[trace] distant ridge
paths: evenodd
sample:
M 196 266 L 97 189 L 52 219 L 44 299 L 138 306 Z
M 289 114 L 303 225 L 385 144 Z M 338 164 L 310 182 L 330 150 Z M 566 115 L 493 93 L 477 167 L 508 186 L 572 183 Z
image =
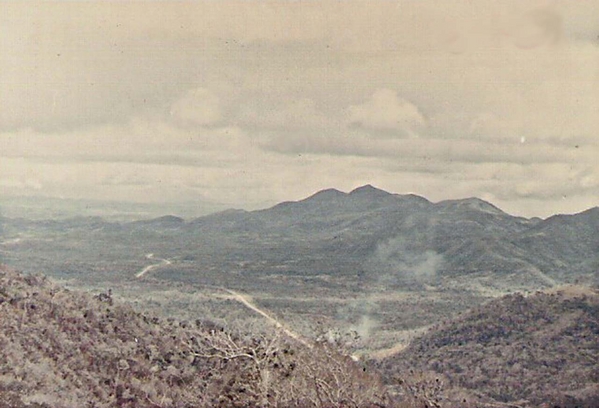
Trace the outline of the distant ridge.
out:
M 327 201 L 333 202 L 343 200 L 354 200 L 358 199 L 364 201 L 392 200 L 396 203 L 400 201 L 408 201 L 425 205 L 435 205 L 440 208 L 457 208 L 477 210 L 489 213 L 502 214 L 506 214 L 503 210 L 492 204 L 479 198 L 473 197 L 461 199 L 451 199 L 433 203 L 423 196 L 411 193 L 404 194 L 392 193 L 376 187 L 370 184 L 366 184 L 355 188 L 347 193 L 334 188 L 329 188 L 321 190 L 303 199 L 296 201 L 285 201 L 266 209 L 256 211 L 267 211 L 272 208 L 283 207 L 299 203 L 309 203 L 316 202 L 323 203 Z
M 148 227 L 152 226 L 159 227 L 157 226 L 168 227 L 177 227 L 181 226 L 185 222 L 183 218 L 177 216 L 171 215 L 167 215 L 147 220 L 134 221 L 129 224 L 144 227 Z
M 101 242 L 128 241 L 133 234 L 143 231 L 148 242 L 158 242 L 187 259 L 202 259 L 206 268 L 223 269 L 230 271 L 290 274 L 347 276 L 375 282 L 389 276 L 396 288 L 403 288 L 407 285 L 424 285 L 421 279 L 410 279 L 409 272 L 421 268 L 430 270 L 426 284 L 430 287 L 482 288 L 492 293 L 545 288 L 558 284 L 577 281 L 589 284 L 599 281 L 599 208 L 590 209 L 579 214 L 554 216 L 547 219 L 515 217 L 479 198 L 454 199 L 434 203 L 414 194 L 393 194 L 368 184 L 347 192 L 331 189 L 322 190 L 302 200 L 283 202 L 269 208 L 254 211 L 228 210 L 187 221 L 173 215 L 134 223 L 118 224 L 86 219 L 43 222 L 26 222 L 8 219 L 4 221 L 5 241 L 10 243 L 12 231 L 36 231 L 42 234 L 58 232 L 94 238 L 92 231 Z M 51 245 L 46 240 L 38 249 L 50 252 Z M 16 257 L 14 247 L 6 256 Z
M 580 277 L 585 282 L 597 281 L 595 270 L 599 260 L 596 250 L 599 246 L 599 209 L 591 209 L 576 215 L 551 217 L 545 221 L 539 218 L 530 219 L 510 215 L 491 203 L 475 197 L 445 200 L 434 203 L 419 195 L 390 193 L 367 183 L 348 192 L 332 188 L 321 190 L 301 200 L 283 202 L 267 209 L 245 212 L 226 212 L 199 219 L 191 225 L 204 229 L 214 236 L 223 235 L 223 241 L 238 235 L 259 234 L 236 256 L 250 259 L 254 253 L 266 258 L 273 253 L 273 265 L 293 258 L 293 270 L 306 268 L 304 273 L 366 273 L 372 280 L 378 274 L 398 272 L 385 266 L 378 266 L 372 271 L 372 258 L 379 256 L 376 251 L 396 242 L 406 248 L 389 250 L 385 264 L 401 264 L 405 250 L 410 254 L 437 254 L 444 261 L 436 266 L 435 283 L 441 285 L 462 285 L 469 288 L 478 279 L 493 290 L 526 290 L 530 288 L 543 288 Z

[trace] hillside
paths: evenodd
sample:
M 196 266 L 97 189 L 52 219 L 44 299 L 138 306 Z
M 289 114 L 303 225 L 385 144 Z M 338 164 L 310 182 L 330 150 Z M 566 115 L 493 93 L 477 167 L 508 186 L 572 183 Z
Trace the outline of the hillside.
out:
M 49 274 L 100 280 L 123 278 L 106 274 L 106 268 L 118 260 L 121 274 L 133 256 L 142 259 L 148 252 L 164 258 L 176 258 L 193 262 L 193 272 L 185 262 L 173 266 L 169 273 L 154 275 L 163 279 L 197 283 L 203 280 L 197 270 L 217 270 L 263 276 L 273 274 L 297 275 L 315 277 L 329 274 L 355 287 L 376 284 L 383 280 L 398 288 L 417 289 L 423 285 L 471 290 L 482 288 L 503 292 L 541 289 L 564 283 L 590 283 L 599 281 L 599 209 L 595 208 L 576 215 L 561 215 L 542 220 L 511 216 L 493 205 L 477 198 L 431 202 L 420 196 L 393 194 L 368 185 L 346 193 L 333 189 L 323 190 L 301 201 L 281 203 L 265 210 L 253 211 L 230 210 L 187 221 L 173 216 L 128 223 L 110 223 L 97 218 L 83 218 L 59 221 L 31 221 L 20 219 L 3 219 L 4 243 L 10 243 L 10 247 L 0 242 L 0 257 L 7 263 L 27 272 L 46 270 Z M 436 259 L 425 278 L 415 272 L 428 265 L 430 257 Z M 72 272 L 64 269 L 67 263 L 78 264 Z M 76 245 L 77 251 L 68 253 Z
M 183 407 L 240 406 L 331 407 L 335 406 L 416 408 L 425 406 L 447 408 L 501 407 L 596 407 L 599 400 L 599 292 L 585 287 L 568 287 L 561 290 L 524 297 L 518 294 L 500 298 L 431 329 L 403 351 L 372 365 L 355 362 L 341 352 L 345 346 L 334 340 L 316 340 L 303 344 L 279 332 L 257 327 L 240 330 L 215 323 L 206 316 L 193 322 L 162 318 L 138 311 L 114 299 L 110 292 L 95 295 L 63 289 L 42 276 L 26 276 L 0 266 L 0 407 L 23 408 L 76 407 Z
M 408 370 L 428 372 L 443 378 L 456 396 L 461 389 L 478 396 L 474 401 L 495 401 L 520 406 L 539 406 L 544 403 L 551 403 L 550 407 L 599 407 L 599 291 L 581 287 L 571 286 L 547 293 L 539 293 L 526 297 L 519 294 L 509 295 L 492 301 L 457 318 L 431 328 L 428 333 L 417 339 L 404 351 L 383 361 L 380 366 L 388 376 L 398 375 Z
M 75 288 L 101 290 L 110 287 L 142 308 L 193 321 L 198 316 L 211 316 L 231 322 L 262 318 L 241 303 L 226 296 L 227 290 L 245 293 L 255 304 L 305 336 L 313 336 L 316 330 L 334 330 L 344 333 L 358 332 L 362 338 L 354 351 L 366 354 L 391 349 L 403 344 L 425 328 L 502 295 L 516 291 L 528 293 L 570 283 L 589 285 L 599 282 L 599 209 L 594 208 L 579 214 L 554 216 L 544 220 L 515 217 L 476 197 L 434 203 L 413 194 L 393 194 L 369 185 L 347 192 L 327 188 L 299 201 L 284 202 L 260 211 L 230 210 L 191 220 L 170 216 L 135 222 L 108 222 L 96 217 L 41 221 L 1 218 L 0 261 L 26 273 L 43 272 Z
M 58 287 L 42 276 L 25 276 L 0 266 L 0 407 L 148 407 L 319 406 L 396 406 L 388 396 L 377 375 L 369 372 L 327 344 L 304 345 L 286 337 L 282 333 L 257 330 L 242 332 L 216 324 L 207 319 L 190 322 L 158 318 L 138 311 L 113 299 L 111 293 L 101 293 L 95 296 Z

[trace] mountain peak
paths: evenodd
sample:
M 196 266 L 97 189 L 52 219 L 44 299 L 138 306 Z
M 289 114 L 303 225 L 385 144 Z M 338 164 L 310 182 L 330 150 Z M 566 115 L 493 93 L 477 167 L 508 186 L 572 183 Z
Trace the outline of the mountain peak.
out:
M 388 196 L 392 195 L 392 194 L 385 191 L 377 188 L 371 185 L 371 184 L 367 184 L 365 185 L 357 188 L 353 190 L 348 194 L 351 196 L 361 195 L 364 196 Z
M 439 204 L 443 206 L 448 206 L 456 208 L 475 210 L 491 214 L 505 214 L 502 210 L 490 203 L 481 199 L 474 197 L 469 198 L 452 200 L 448 200 L 442 201 Z
M 172 215 L 164 215 L 166 216 L 159 217 L 154 219 L 154 221 L 162 222 L 167 223 L 183 223 L 184 221 L 184 219 L 180 217 Z
M 333 188 L 328 188 L 330 189 L 325 189 L 317 192 L 311 196 L 301 201 L 304 201 L 318 199 L 325 199 L 338 198 L 346 196 L 346 193 L 345 193 Z

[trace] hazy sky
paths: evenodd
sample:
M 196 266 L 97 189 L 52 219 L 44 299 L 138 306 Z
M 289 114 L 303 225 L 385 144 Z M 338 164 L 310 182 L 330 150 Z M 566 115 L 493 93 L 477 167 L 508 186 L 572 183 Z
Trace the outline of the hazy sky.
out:
M 546 216 L 558 212 L 574 213 L 599 204 L 599 1 L 394 1 L 342 2 L 290 1 L 270 2 L 226 1 L 162 2 L 0 3 L 0 193 L 4 196 L 42 196 L 152 202 L 207 201 L 233 207 L 252 209 L 304 197 L 323 188 L 334 187 L 346 191 L 367 182 L 392 192 L 420 194 L 432 200 L 479 196 L 514 214 Z

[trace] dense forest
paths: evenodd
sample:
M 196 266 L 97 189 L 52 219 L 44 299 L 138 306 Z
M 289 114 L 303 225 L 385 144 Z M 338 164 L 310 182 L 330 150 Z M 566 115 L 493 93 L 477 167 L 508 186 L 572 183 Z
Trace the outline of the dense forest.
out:
M 595 290 L 583 287 L 571 286 L 546 293 L 539 292 L 527 297 L 517 293 L 496 299 L 453 320 L 433 327 L 428 333 L 417 339 L 402 353 L 387 360 L 383 368 L 389 374 L 400 373 L 404 370 L 420 370 L 442 376 L 451 389 L 467 389 L 484 399 L 490 399 L 519 406 L 537 406 L 550 402 L 552 407 L 599 407 L 599 293 Z
M 273 330 L 256 330 L 245 332 L 218 325 L 206 318 L 191 322 L 150 316 L 114 300 L 111 293 L 89 294 L 60 288 L 42 276 L 23 275 L 3 267 L 0 272 L 0 405 L 7 407 L 138 407 L 278 406 L 291 407 L 329 406 L 334 407 L 411 406 L 427 399 L 426 395 L 419 396 L 407 389 L 401 404 L 392 397 L 377 374 L 336 349 L 335 345 L 324 342 L 302 343 Z
M 192 322 L 151 315 L 115 299 L 110 291 L 95 294 L 62 288 L 42 275 L 24 275 L 5 267 L 0 268 L 0 406 L 5 407 L 234 407 L 506 407 L 597 407 L 599 402 L 599 296 L 594 289 L 572 286 L 557 291 L 524 296 L 515 294 L 496 299 L 461 316 L 433 327 L 403 351 L 378 362 L 353 359 L 344 345 L 330 340 L 306 340 L 287 336 L 284 331 L 266 327 L 228 327 L 203 316 Z

